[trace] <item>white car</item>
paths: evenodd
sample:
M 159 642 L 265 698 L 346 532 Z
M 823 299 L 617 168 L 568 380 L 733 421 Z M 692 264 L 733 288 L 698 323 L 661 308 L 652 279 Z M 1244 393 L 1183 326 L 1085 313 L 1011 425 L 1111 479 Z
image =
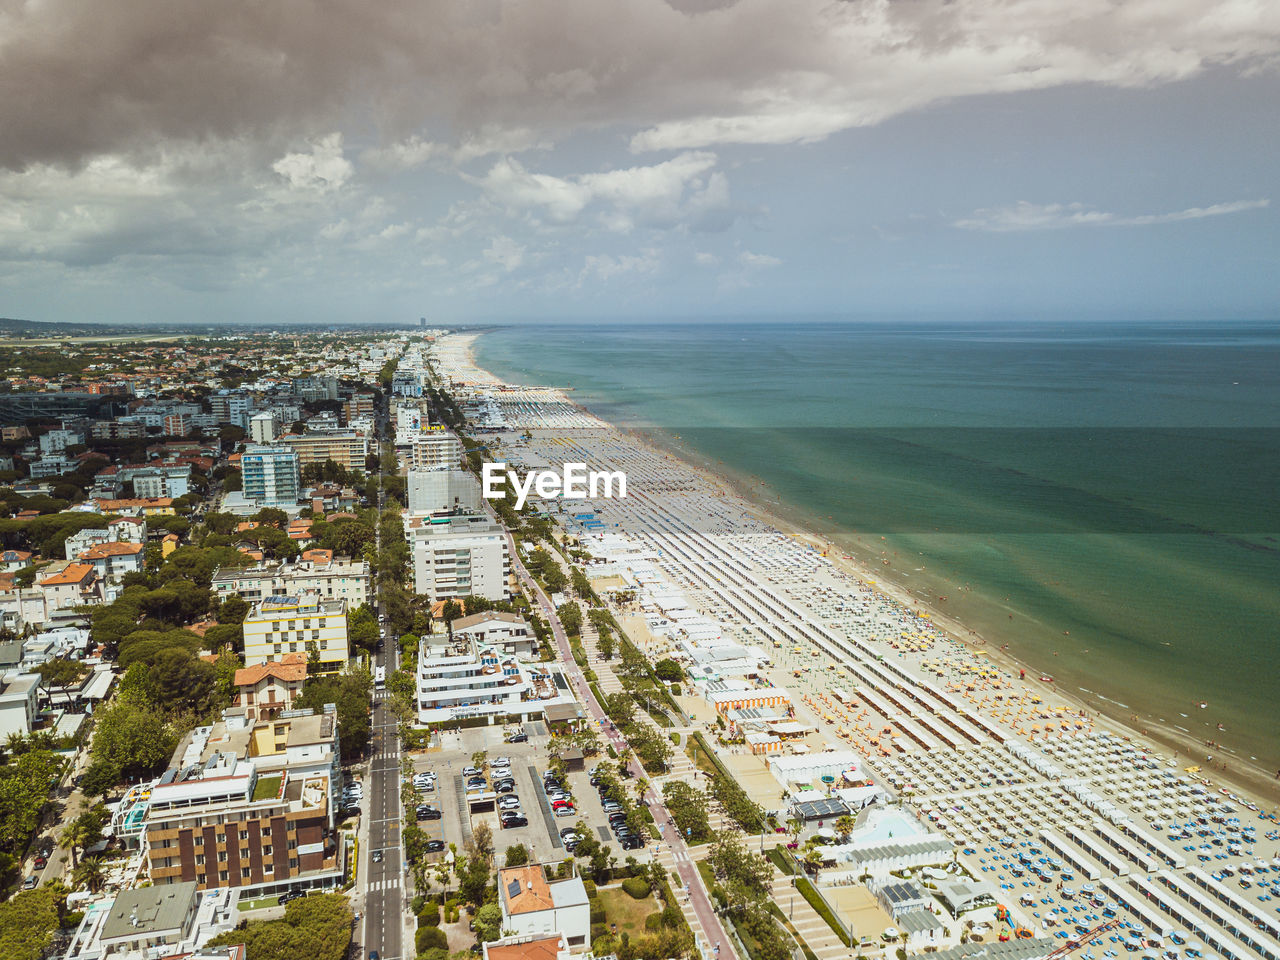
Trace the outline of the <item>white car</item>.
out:
M 507 757 L 499 757 L 491 761 L 491 766 L 505 766 L 509 767 L 511 764 L 511 760 Z
M 519 809 L 520 805 L 520 801 L 517 795 L 509 795 L 502 798 L 499 802 L 500 809 L 509 810 Z

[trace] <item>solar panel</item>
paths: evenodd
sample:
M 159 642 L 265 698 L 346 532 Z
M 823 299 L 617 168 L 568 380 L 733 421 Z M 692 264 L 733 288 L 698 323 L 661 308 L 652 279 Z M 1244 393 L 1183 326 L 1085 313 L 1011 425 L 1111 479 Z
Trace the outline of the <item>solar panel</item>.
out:
M 521 882 L 517 879 L 511 881 L 508 886 L 508 899 L 514 899 L 518 897 L 521 891 Z

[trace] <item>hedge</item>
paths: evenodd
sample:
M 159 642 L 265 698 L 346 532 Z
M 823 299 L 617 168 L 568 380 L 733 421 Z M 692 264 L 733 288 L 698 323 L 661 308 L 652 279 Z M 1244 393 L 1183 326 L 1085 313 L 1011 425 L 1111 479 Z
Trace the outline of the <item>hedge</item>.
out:
M 650 886 L 648 880 L 642 877 L 632 877 L 623 881 L 621 885 L 622 889 L 630 896 L 634 899 L 643 899 L 649 895 L 650 891 Z

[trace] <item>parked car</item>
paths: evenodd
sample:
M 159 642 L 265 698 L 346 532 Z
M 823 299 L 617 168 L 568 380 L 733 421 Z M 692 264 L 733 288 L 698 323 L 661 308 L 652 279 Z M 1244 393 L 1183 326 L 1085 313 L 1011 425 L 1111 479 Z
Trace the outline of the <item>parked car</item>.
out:
M 427 805 L 421 805 L 417 807 L 416 814 L 418 820 L 438 820 L 442 818 L 442 812 L 437 808 Z
M 443 840 L 437 839 L 433 839 L 426 842 L 426 852 L 442 852 L 445 848 L 445 844 Z
M 516 795 L 511 795 L 500 798 L 499 803 L 499 808 L 503 810 L 516 809 L 520 808 L 520 798 Z
M 576 816 L 576 810 L 571 804 L 563 807 L 556 809 L 555 814 L 556 818 Z
M 34 874 L 27 877 L 23 884 L 23 890 L 30 890 L 35 889 L 38 883 L 38 879 Z
M 372 854 L 372 862 L 377 863 L 383 862 L 383 850 L 374 850 Z
M 516 815 L 501 819 L 501 826 L 504 828 L 510 828 L 528 826 L 528 819 L 522 815 Z
M 506 742 L 511 744 L 528 742 L 528 735 L 522 731 L 517 733 L 513 734 L 506 738 Z
M 645 842 L 640 836 L 631 836 L 620 841 L 620 846 L 624 849 L 630 850 L 641 849 L 645 847 Z
M 34 863 L 35 869 L 43 869 L 47 863 L 47 857 L 42 854 L 35 856 Z
M 476 776 L 480 774 L 481 770 L 473 766 L 469 766 L 462 769 L 462 776 Z

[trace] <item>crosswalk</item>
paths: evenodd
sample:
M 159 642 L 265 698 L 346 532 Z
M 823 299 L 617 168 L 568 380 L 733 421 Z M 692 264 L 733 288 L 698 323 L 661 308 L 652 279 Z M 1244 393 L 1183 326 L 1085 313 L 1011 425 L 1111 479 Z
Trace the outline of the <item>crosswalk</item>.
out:
M 365 888 L 369 891 L 391 890 L 400 888 L 401 884 L 400 878 L 395 876 L 385 879 L 369 881 Z

